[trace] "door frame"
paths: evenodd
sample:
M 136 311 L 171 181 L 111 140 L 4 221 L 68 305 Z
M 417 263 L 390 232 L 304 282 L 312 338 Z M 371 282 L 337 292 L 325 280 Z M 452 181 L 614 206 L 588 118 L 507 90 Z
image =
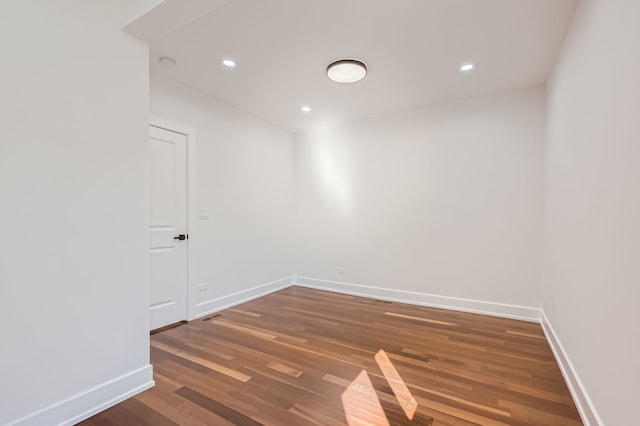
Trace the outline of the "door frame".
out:
M 196 230 L 198 205 L 197 207 L 196 176 L 196 132 L 194 128 L 177 123 L 152 115 L 149 120 L 149 126 L 153 126 L 177 133 L 185 135 L 187 140 L 187 232 L 190 241 L 194 236 L 197 238 Z M 187 250 L 187 278 L 186 298 L 187 304 L 186 319 L 189 321 L 195 319 L 195 308 L 193 303 L 197 297 L 197 286 L 192 282 L 195 277 L 195 256 L 192 255 L 192 245 L 189 241 L 186 248 Z

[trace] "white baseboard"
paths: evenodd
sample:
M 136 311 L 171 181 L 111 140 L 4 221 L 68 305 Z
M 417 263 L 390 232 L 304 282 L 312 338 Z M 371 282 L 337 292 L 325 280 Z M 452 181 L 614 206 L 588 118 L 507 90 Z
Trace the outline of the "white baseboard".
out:
M 246 302 L 291 286 L 293 282 L 293 277 L 289 277 L 258 286 L 245 290 L 221 297 L 196 304 L 195 311 L 191 320 L 217 312 Z
M 558 337 L 543 311 L 541 311 L 541 317 L 540 322 L 544 332 L 568 387 L 585 426 L 596 426 L 604 424 L 597 413 L 587 393 Z
M 128 373 L 90 389 L 10 423 L 8 426 L 31 426 L 52 425 L 69 426 L 74 425 L 143 391 L 154 386 L 153 375 L 153 368 L 150 364 Z
M 375 287 L 303 277 L 294 276 L 294 285 L 310 288 L 391 301 L 416 305 L 482 314 L 534 322 L 540 322 L 540 310 L 536 308 L 467 299 L 436 295 L 385 288 Z
M 543 311 L 536 308 L 421 293 L 303 277 L 292 276 L 197 304 L 194 319 L 223 310 L 294 285 L 321 290 L 423 306 L 454 310 L 535 322 L 540 322 L 552 350 L 585 425 L 596 426 L 603 424 L 599 417 L 557 336 Z M 10 423 L 6 426 L 26 426 L 53 425 L 70 426 L 88 418 L 153 386 L 152 366 L 148 365 L 143 367 Z
M 543 310 L 536 308 L 474 300 L 376 287 L 304 277 L 294 276 L 292 285 L 340 293 L 417 305 L 475 313 L 540 323 L 567 385 L 585 426 L 598 426 L 604 424 L 597 413 L 584 387 Z

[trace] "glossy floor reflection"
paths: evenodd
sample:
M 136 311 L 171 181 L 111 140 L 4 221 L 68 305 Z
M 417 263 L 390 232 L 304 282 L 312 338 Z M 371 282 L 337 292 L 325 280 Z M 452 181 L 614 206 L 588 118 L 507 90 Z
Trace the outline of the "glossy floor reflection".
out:
M 83 422 L 82 426 L 177 426 L 289 425 L 330 426 L 344 425 L 357 426 L 509 426 L 580 426 L 580 418 L 539 324 L 397 303 L 295 287 L 291 287 L 204 318 L 152 335 L 150 352 L 156 386 Z

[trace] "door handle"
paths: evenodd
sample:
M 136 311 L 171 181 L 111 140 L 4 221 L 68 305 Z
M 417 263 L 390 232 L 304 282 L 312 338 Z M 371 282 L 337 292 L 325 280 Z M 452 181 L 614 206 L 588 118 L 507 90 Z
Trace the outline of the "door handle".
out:
M 179 235 L 175 237 L 174 236 L 174 240 L 178 240 L 182 241 L 188 239 L 188 235 L 182 234 Z

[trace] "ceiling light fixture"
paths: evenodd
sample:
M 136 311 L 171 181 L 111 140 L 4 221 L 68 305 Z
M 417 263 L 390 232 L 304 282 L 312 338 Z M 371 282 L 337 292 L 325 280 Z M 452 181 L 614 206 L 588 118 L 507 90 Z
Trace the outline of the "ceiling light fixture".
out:
M 363 62 L 355 59 L 341 59 L 329 64 L 327 68 L 327 75 L 332 80 L 339 83 L 352 83 L 363 79 L 367 74 L 367 67 Z
M 459 71 L 463 73 L 469 72 L 473 70 L 475 68 L 475 64 L 471 63 L 465 63 L 460 66 Z
M 307 113 L 311 112 L 311 107 L 307 105 L 303 106 L 302 105 L 301 110 L 302 112 Z
M 236 63 L 234 60 L 228 59 L 223 59 L 222 62 L 223 65 L 228 68 L 234 68 L 236 67 Z

